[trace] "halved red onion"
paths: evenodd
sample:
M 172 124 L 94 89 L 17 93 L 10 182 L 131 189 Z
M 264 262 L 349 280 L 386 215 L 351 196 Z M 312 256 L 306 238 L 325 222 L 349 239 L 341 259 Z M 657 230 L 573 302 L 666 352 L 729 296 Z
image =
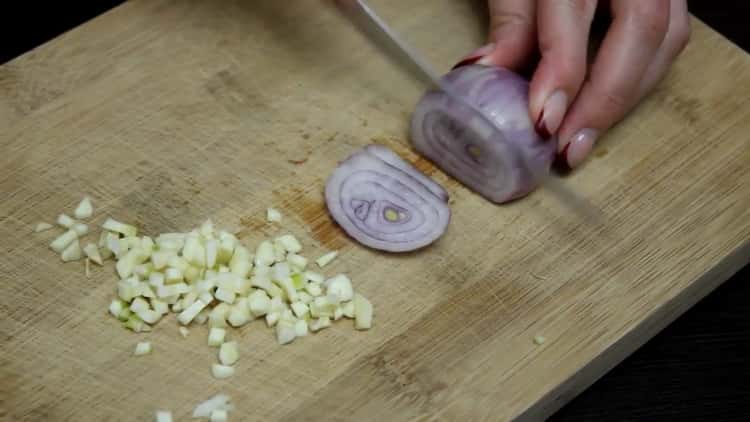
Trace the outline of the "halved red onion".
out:
M 379 145 L 369 145 L 355 152 L 339 164 L 326 183 L 325 190 L 326 204 L 334 220 L 353 238 L 365 246 L 389 252 L 402 252 L 415 250 L 431 244 L 445 233 L 451 216 L 448 200 L 448 193 L 438 184 L 386 147 Z
M 417 104 L 411 120 L 411 138 L 415 149 L 463 184 L 492 202 L 502 203 L 525 196 L 537 187 L 535 172 L 548 172 L 554 159 L 557 142 L 555 138 L 544 140 L 536 132 L 528 110 L 528 81 L 511 71 L 493 66 L 471 65 L 459 67 L 445 75 L 442 80 L 492 120 L 499 131 L 493 130 L 466 105 L 457 103 L 442 91 L 428 91 Z

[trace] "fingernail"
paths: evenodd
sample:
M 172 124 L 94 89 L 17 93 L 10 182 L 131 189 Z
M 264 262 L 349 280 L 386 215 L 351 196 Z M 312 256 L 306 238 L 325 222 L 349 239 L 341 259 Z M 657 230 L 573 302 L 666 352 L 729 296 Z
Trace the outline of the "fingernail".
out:
M 580 165 L 585 159 L 591 151 L 598 136 L 598 130 L 586 128 L 579 131 L 573 136 L 568 144 L 565 148 L 565 158 L 569 167 L 574 168 Z
M 453 70 L 462 66 L 468 65 L 480 62 L 482 58 L 492 51 L 494 47 L 494 43 L 491 43 L 479 48 L 466 56 L 454 66 L 451 70 Z
M 559 128 L 566 111 L 568 103 L 567 96 L 563 90 L 555 90 L 547 99 L 544 104 L 536 123 L 536 129 L 540 136 L 548 140 Z

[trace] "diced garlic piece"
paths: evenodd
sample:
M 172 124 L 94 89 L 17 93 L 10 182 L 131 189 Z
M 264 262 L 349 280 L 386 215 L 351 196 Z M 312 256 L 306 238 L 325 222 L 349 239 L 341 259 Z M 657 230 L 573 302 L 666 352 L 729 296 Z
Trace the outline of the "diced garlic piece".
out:
M 34 231 L 38 233 L 39 232 L 45 231 L 50 229 L 54 226 L 50 224 L 45 222 L 39 222 L 35 227 Z
M 154 324 L 159 321 L 162 317 L 161 313 L 151 309 L 147 309 L 137 312 L 133 312 L 145 322 L 149 324 Z
M 236 294 L 232 291 L 226 289 L 220 288 L 218 288 L 214 294 L 214 297 L 219 300 L 227 303 L 230 304 L 234 303 L 236 296 Z
M 291 308 L 295 316 L 300 319 L 303 319 L 308 315 L 309 311 L 309 307 L 305 304 L 301 302 L 295 302 L 291 304 Z
M 321 296 L 323 293 L 322 287 L 319 283 L 311 282 L 311 283 L 306 284 L 305 289 L 311 296 L 316 297 Z
M 300 255 L 293 253 L 289 253 L 286 258 L 288 263 L 294 270 L 299 271 L 303 271 L 306 267 L 308 263 L 308 259 Z
M 211 422 L 227 422 L 228 420 L 228 413 L 226 410 L 222 409 L 217 409 L 213 411 L 212 411 L 210 415 L 209 420 Z
M 98 248 L 94 243 L 88 243 L 83 249 L 83 251 L 88 258 L 92 261 L 99 265 L 103 265 L 103 260 Z
M 179 332 L 182 337 L 185 338 L 189 335 L 189 329 L 183 326 L 180 326 L 179 328 Z
M 201 311 L 208 305 L 200 300 L 194 301 L 194 303 L 184 310 L 178 315 L 178 321 L 184 325 L 188 325 L 198 314 Z
M 208 239 L 205 244 L 205 254 L 206 252 L 205 264 L 207 268 L 212 268 L 216 265 L 218 250 L 218 241 L 215 239 Z
M 136 346 L 134 352 L 134 356 L 139 356 L 147 354 L 151 352 L 152 350 L 152 346 L 150 342 L 139 342 Z
M 270 309 L 271 304 L 271 300 L 265 292 L 261 290 L 257 290 L 252 294 L 248 297 L 248 306 L 250 311 L 253 316 L 258 317 L 265 315 Z
M 147 310 L 151 308 L 149 304 L 146 300 L 141 297 L 137 297 L 135 298 L 134 298 L 129 307 L 132 312 L 137 313 L 143 310 Z
M 59 215 L 56 221 L 56 223 L 60 226 L 64 228 L 71 229 L 76 222 L 74 219 L 64 213 Z
M 284 279 L 289 278 L 291 274 L 290 269 L 288 264 L 284 262 L 275 264 L 272 268 L 272 280 L 280 280 Z
M 366 330 L 371 328 L 372 324 L 373 307 L 371 303 L 363 296 L 359 294 L 355 294 L 353 299 L 355 320 L 355 329 L 360 330 Z
M 197 406 L 195 408 L 192 415 L 193 418 L 205 418 L 210 417 L 210 414 L 215 410 L 220 409 L 227 410 L 231 410 L 231 406 L 229 403 L 229 397 L 224 394 L 218 394 L 201 403 Z
M 283 246 L 279 243 L 274 241 L 273 245 L 274 257 L 274 261 L 278 263 L 283 263 L 286 259 L 286 251 Z
M 266 214 L 267 220 L 270 222 L 279 222 L 282 220 L 282 216 L 280 212 L 277 209 L 273 208 L 268 208 Z
M 148 263 L 140 264 L 135 267 L 133 271 L 140 279 L 148 279 L 150 275 L 153 270 L 153 266 L 154 265 L 149 262 Z
M 127 303 L 120 299 L 113 299 L 110 304 L 109 311 L 114 317 L 124 321 L 130 314 Z
M 141 318 L 134 314 L 132 314 L 123 324 L 126 328 L 131 330 L 135 332 L 151 332 L 151 327 L 143 322 Z
M 208 307 L 206 307 L 200 312 L 198 314 L 194 319 L 195 323 L 200 325 L 205 324 L 208 320 L 209 315 L 210 311 Z
M 58 253 L 62 253 L 72 242 L 77 240 L 78 236 L 75 230 L 70 229 L 60 235 L 51 242 L 49 246 L 54 251 Z
M 301 319 L 297 321 L 296 322 L 294 326 L 295 334 L 296 337 L 300 337 L 307 336 L 308 334 L 308 323 L 305 319 Z
M 204 238 L 209 239 L 213 238 L 214 236 L 214 226 L 212 221 L 210 218 L 206 220 L 203 223 L 200 228 L 200 233 Z
M 169 312 L 169 308 L 166 302 L 163 301 L 156 298 L 150 298 L 151 308 L 155 310 L 157 312 L 163 315 L 167 314 Z
M 146 298 L 155 298 L 156 296 L 153 289 L 152 288 L 147 282 L 140 282 L 138 286 L 138 293 L 142 296 Z
M 83 256 L 78 239 L 76 239 L 71 243 L 63 250 L 61 254 L 61 258 L 63 262 L 68 262 L 80 260 Z
M 251 315 L 248 307 L 246 298 L 240 298 L 231 308 L 227 317 L 227 320 L 229 324 L 236 328 L 244 325 L 251 321 Z
M 256 250 L 254 263 L 256 267 L 266 266 L 267 267 L 271 265 L 275 262 L 275 256 L 273 244 L 267 240 L 263 240 L 258 246 Z
M 173 422 L 172 415 L 171 411 L 160 410 L 156 412 L 155 418 L 155 422 Z
M 279 297 L 282 293 L 281 289 L 270 281 L 268 277 L 256 274 L 251 279 L 251 285 L 258 288 L 265 290 L 271 297 Z
M 349 301 L 349 302 L 344 303 L 341 305 L 342 311 L 344 316 L 348 318 L 353 319 L 355 315 L 354 312 L 354 305 L 353 301 Z
M 314 272 L 310 271 L 306 271 L 305 273 L 305 277 L 309 282 L 316 283 L 323 283 L 325 279 L 324 275 Z
M 336 258 L 338 254 L 338 251 L 332 251 L 316 259 L 316 263 L 319 267 L 323 268 Z
M 179 283 L 183 281 L 183 275 L 182 271 L 176 268 L 167 268 L 165 272 L 165 282 L 168 284 Z
M 208 345 L 212 347 L 219 347 L 224 341 L 226 334 L 226 330 L 223 328 L 214 327 L 210 329 L 208 337 Z
M 306 304 L 308 304 L 312 302 L 313 298 L 309 293 L 303 291 L 299 292 L 298 291 L 298 296 L 299 302 Z
M 156 250 L 151 256 L 151 261 L 153 265 L 155 270 L 161 270 L 167 267 L 169 260 L 176 256 L 176 252 L 169 250 Z
M 201 275 L 202 270 L 197 267 L 190 265 L 184 272 L 183 276 L 186 282 L 191 283 L 192 283 L 199 279 Z
M 226 343 L 221 344 L 219 352 L 219 361 L 224 365 L 234 365 L 237 361 L 239 357 L 239 350 L 238 345 L 236 341 L 224 342 Z
M 106 231 L 102 231 L 99 239 L 98 246 L 100 250 L 100 253 L 103 259 L 111 258 L 114 254 L 112 250 L 108 246 L 111 242 L 115 242 L 118 237 L 118 235 L 114 233 Z
M 339 274 L 327 280 L 325 284 L 326 286 L 326 290 L 328 294 L 334 294 L 338 297 L 340 301 L 349 301 L 353 299 L 353 289 L 350 278 L 343 274 Z
M 89 226 L 83 223 L 75 223 L 71 228 L 76 232 L 78 236 L 83 236 L 88 233 L 89 228 L 87 227 Z
M 241 245 L 237 245 L 229 262 L 229 268 L 231 272 L 243 278 L 247 277 L 252 269 L 252 258 L 248 249 Z
M 290 343 L 294 340 L 296 336 L 295 323 L 291 323 L 288 321 L 280 320 L 276 326 L 277 342 L 282 345 Z
M 228 326 L 227 321 L 231 308 L 228 304 L 222 302 L 214 307 L 209 314 L 209 327 L 224 328 Z
M 230 377 L 234 374 L 235 370 L 232 366 L 225 365 L 214 363 L 211 368 L 212 374 L 215 378 L 220 379 L 225 379 Z
M 343 310 L 341 306 L 337 306 L 334 311 L 333 315 L 333 319 L 337 321 L 338 320 L 340 320 L 343 316 Z
M 209 292 L 203 292 L 201 293 L 200 294 L 199 299 L 205 303 L 209 303 L 213 301 L 213 297 L 211 293 Z
M 273 281 L 280 286 L 283 290 L 289 302 L 293 302 L 298 301 L 298 297 L 297 292 L 292 282 L 291 278 L 288 277 L 283 279 Z
M 200 267 L 205 267 L 205 262 L 206 254 L 204 246 L 201 244 L 200 239 L 197 235 L 189 235 L 186 240 L 182 252 L 182 256 L 192 265 Z
M 327 328 L 331 326 L 331 322 L 329 318 L 327 317 L 322 317 L 320 318 L 315 320 L 309 323 L 309 327 L 310 331 L 315 332 L 319 331 L 325 328 Z
M 287 234 L 280 236 L 276 239 L 284 248 L 286 252 L 292 253 L 296 253 L 302 251 L 302 246 L 298 239 L 294 236 L 290 234 Z
M 111 218 L 107 218 L 107 220 L 101 226 L 106 230 L 123 234 L 125 236 L 136 236 L 137 230 L 134 226 L 122 223 L 118 221 Z
M 270 328 L 275 326 L 279 320 L 280 316 L 281 315 L 277 312 L 266 313 L 265 318 L 268 327 Z
M 74 214 L 75 218 L 80 219 L 85 219 L 91 217 L 93 213 L 93 206 L 90 198 L 86 195 L 81 201 L 75 209 Z
M 148 281 L 151 286 L 156 288 L 158 289 L 159 287 L 164 285 L 165 279 L 164 274 L 160 272 L 151 272 L 151 274 L 149 274 Z

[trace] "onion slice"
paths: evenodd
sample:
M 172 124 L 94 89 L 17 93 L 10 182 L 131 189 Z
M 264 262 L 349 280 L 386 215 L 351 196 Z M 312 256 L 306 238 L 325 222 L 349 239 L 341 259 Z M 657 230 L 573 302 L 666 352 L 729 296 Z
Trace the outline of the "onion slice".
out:
M 528 167 L 541 172 L 548 172 L 554 159 L 557 143 L 556 139 L 543 140 L 537 133 L 529 114 L 528 81 L 507 69 L 478 65 L 461 66 L 445 75 L 442 80 L 456 91 L 465 95 L 466 100 L 490 118 L 499 132 L 490 127 L 464 104 L 458 104 L 442 91 L 428 91 L 419 101 L 412 116 L 411 125 L 411 139 L 416 150 L 463 184 L 486 199 L 495 203 L 504 203 L 527 195 L 537 187 L 536 179 Z
M 431 244 L 445 233 L 451 217 L 447 192 L 435 182 L 387 148 L 379 145 L 371 145 L 355 152 L 341 162 L 326 182 L 325 190 L 326 204 L 334 220 L 353 238 L 365 246 L 389 252 L 403 252 L 415 250 Z

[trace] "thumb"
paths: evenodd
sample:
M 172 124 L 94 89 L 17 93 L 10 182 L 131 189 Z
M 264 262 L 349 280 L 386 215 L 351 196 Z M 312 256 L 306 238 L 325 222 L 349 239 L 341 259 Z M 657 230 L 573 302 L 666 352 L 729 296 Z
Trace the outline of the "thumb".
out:
M 521 68 L 530 57 L 536 46 L 537 39 L 536 34 L 536 20 L 535 15 L 536 1 L 528 0 L 489 0 L 489 43 L 466 55 L 454 68 L 475 63 L 499 66 L 517 70 Z

